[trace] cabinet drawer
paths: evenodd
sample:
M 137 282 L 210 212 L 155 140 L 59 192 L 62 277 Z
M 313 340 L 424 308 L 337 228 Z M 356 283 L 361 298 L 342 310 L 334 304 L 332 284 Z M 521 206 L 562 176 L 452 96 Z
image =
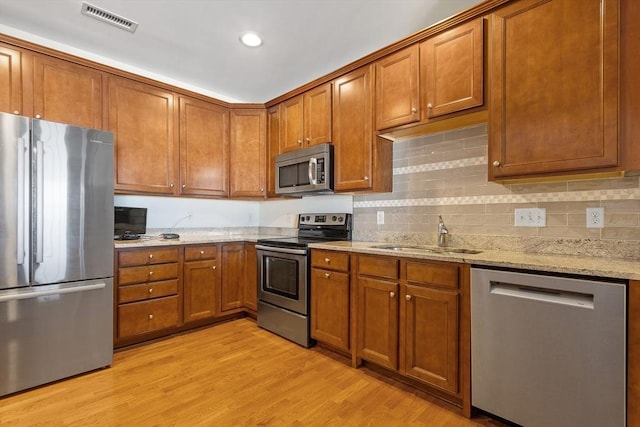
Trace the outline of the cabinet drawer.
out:
M 358 258 L 358 274 L 392 279 L 397 279 L 399 276 L 399 261 L 397 258 L 389 257 L 365 256 L 361 254 Z
M 179 249 L 177 248 L 158 248 L 138 249 L 131 251 L 118 251 L 118 266 L 120 267 L 139 266 L 144 265 L 177 262 L 179 258 Z
M 178 275 L 178 263 L 173 263 L 171 264 L 166 264 L 146 266 L 123 268 L 118 269 L 118 284 L 121 285 L 159 281 L 162 280 L 177 279 Z
M 411 284 L 417 285 L 434 286 L 455 289 L 459 287 L 459 266 L 436 263 L 416 262 L 407 261 L 406 266 L 406 274 L 407 282 Z
M 341 252 L 322 250 L 317 250 L 313 249 L 311 259 L 313 267 L 318 267 L 340 271 L 349 271 L 349 254 Z
M 189 246 L 185 247 L 185 261 L 193 261 L 211 259 L 215 259 L 217 256 L 217 246 L 213 245 L 201 245 L 197 246 Z
M 140 284 L 136 285 L 122 286 L 118 287 L 118 303 L 124 303 L 151 299 L 168 296 L 176 295 L 178 291 L 178 284 L 177 280 L 170 280 L 168 281 L 164 281 Z
M 118 307 L 118 334 L 120 338 L 125 338 L 160 330 L 168 328 L 173 328 L 178 326 L 178 296 L 172 296 L 153 300 L 122 305 Z

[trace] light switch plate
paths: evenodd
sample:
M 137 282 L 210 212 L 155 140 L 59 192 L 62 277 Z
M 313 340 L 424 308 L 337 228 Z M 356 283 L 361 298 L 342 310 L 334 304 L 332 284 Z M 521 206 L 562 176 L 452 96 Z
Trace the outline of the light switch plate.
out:
M 515 211 L 515 227 L 546 227 L 546 208 L 516 208 Z

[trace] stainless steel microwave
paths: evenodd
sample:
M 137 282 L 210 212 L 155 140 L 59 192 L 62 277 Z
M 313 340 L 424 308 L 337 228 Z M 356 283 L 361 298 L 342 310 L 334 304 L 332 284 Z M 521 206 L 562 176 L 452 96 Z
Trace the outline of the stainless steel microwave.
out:
M 333 193 L 333 144 L 325 143 L 281 154 L 276 157 L 276 193 L 285 195 L 328 194 Z

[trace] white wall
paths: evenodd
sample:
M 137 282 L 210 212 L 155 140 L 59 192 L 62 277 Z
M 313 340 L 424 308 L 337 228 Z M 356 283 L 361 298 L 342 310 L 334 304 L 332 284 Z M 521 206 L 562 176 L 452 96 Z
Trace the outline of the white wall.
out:
M 300 199 L 295 199 L 260 201 L 246 201 L 180 198 L 149 196 L 135 196 L 115 195 L 114 200 L 114 205 L 132 207 L 147 207 L 147 228 L 207 228 L 230 227 L 253 227 L 260 226 L 293 228 L 297 227 L 297 213 L 325 213 L 338 212 L 353 213 L 353 197 L 346 195 L 339 195 L 307 197 Z

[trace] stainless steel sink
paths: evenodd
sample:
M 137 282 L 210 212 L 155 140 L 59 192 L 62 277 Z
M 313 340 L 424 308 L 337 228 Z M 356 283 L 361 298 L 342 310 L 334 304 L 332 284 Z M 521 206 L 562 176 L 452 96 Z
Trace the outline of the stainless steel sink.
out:
M 482 252 L 477 250 L 472 249 L 460 248 L 448 248 L 434 247 L 415 245 L 387 244 L 383 244 L 381 245 L 377 245 L 371 246 L 371 248 L 395 251 L 398 252 L 421 252 L 439 254 L 478 254 Z

